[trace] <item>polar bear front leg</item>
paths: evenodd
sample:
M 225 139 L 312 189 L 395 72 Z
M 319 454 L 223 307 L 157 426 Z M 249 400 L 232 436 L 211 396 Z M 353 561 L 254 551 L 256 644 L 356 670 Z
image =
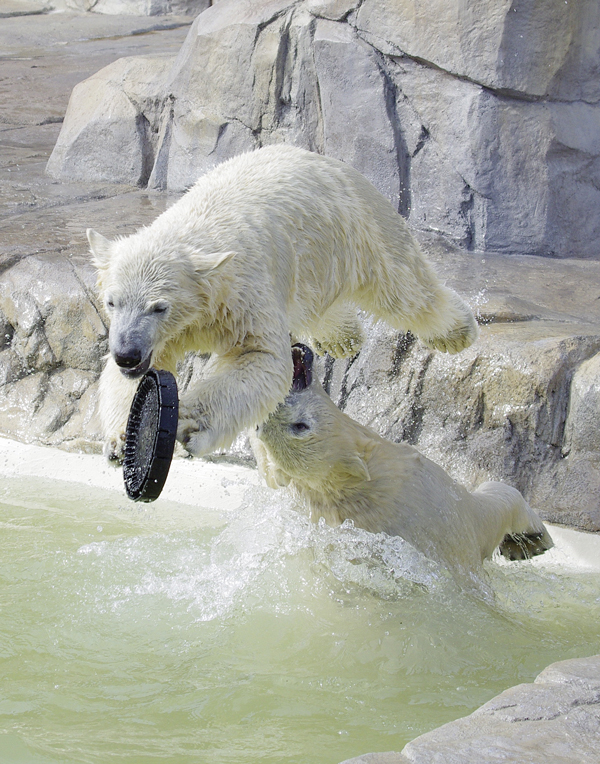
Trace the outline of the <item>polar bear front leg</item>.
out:
M 289 392 L 293 373 L 289 334 L 273 349 L 254 349 L 237 348 L 215 359 L 206 378 L 201 380 L 183 394 L 180 401 L 178 439 L 193 456 L 201 456 L 229 446 L 240 432 L 265 421 Z
M 99 381 L 99 410 L 104 438 L 103 453 L 110 462 L 118 466 L 123 460 L 124 454 L 126 426 L 132 401 L 139 383 L 140 379 L 128 379 L 122 374 L 113 359 L 109 356 Z

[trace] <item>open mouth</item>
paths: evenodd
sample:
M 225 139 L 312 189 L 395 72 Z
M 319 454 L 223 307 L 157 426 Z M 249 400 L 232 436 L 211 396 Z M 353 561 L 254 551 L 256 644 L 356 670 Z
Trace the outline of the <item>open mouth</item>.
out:
M 300 343 L 298 343 L 292 346 L 292 354 L 294 367 L 292 385 L 292 391 L 300 391 L 305 389 L 311 385 L 312 381 L 312 366 L 314 357 L 310 348 Z
M 147 358 L 138 365 L 133 367 L 129 367 L 119 366 L 121 373 L 126 377 L 132 379 L 138 378 L 146 373 L 150 367 L 151 363 L 152 356 L 150 354 Z

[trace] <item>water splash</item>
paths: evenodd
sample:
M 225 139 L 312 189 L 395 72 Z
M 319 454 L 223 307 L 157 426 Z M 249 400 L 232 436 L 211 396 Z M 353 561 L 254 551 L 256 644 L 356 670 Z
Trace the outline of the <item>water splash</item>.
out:
M 314 586 L 314 577 L 320 577 L 327 585 L 347 592 L 352 587 L 380 598 L 392 600 L 411 595 L 417 588 L 428 589 L 445 578 L 443 571 L 401 538 L 369 533 L 357 528 L 349 521 L 340 528 L 330 528 L 323 522 L 315 526 L 306 516 L 289 505 L 289 498 L 260 488 L 248 489 L 242 508 L 229 514 L 227 523 L 223 528 L 202 533 L 174 532 L 88 543 L 78 549 L 79 556 L 94 556 L 107 573 L 101 580 L 111 579 L 113 583 L 103 590 L 102 597 L 110 608 L 117 609 L 132 598 L 165 598 L 174 603 L 184 603 L 189 613 L 200 621 L 221 619 L 260 607 L 283 613 L 292 611 L 294 600 L 303 586 Z

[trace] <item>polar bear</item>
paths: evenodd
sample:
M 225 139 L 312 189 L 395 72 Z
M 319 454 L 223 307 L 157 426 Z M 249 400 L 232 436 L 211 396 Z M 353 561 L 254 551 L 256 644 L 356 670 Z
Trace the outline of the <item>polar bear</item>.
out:
M 294 370 L 292 390 L 286 399 L 250 437 L 259 468 L 269 485 L 274 488 L 289 485 L 308 505 L 313 521 L 323 518 L 333 527 L 348 519 L 364 530 L 400 536 L 428 557 L 452 569 L 466 572 L 477 571 L 498 546 L 503 555 L 511 559 L 524 559 L 544 552 L 554 545 L 543 523 L 517 490 L 499 482 L 487 482 L 471 493 L 455 481 L 439 466 L 408 444 L 390 442 L 353 420 L 337 408 L 312 375 L 312 354 L 309 348 L 298 344 L 293 348 Z
M 127 237 L 111 241 L 88 228 L 87 235 L 98 272 L 99 289 L 110 320 L 109 357 L 100 381 L 100 413 L 106 438 L 105 451 L 110 459 L 122 459 L 124 433 L 130 405 L 139 380 L 151 365 L 174 372 L 177 363 L 189 350 L 212 354 L 210 373 L 181 396 L 178 438 L 192 455 L 202 455 L 229 445 L 240 431 L 264 420 L 287 395 L 292 377 L 290 339 L 310 339 L 317 348 L 338 357 L 356 354 L 363 339 L 357 307 L 401 330 L 410 330 L 431 347 L 454 354 L 471 344 L 478 334 L 472 311 L 456 293 L 442 285 L 400 216 L 389 203 L 361 174 L 344 163 L 296 148 L 279 144 L 232 158 L 203 176 L 181 199 L 148 226 Z

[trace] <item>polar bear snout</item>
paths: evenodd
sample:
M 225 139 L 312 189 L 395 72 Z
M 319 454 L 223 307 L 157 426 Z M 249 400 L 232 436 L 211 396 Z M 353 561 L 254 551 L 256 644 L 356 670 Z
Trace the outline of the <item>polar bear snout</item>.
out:
M 126 376 L 130 378 L 136 378 L 146 373 L 151 365 L 151 360 L 152 356 L 150 355 L 143 359 L 138 351 L 134 351 L 130 354 L 126 355 L 113 354 L 114 359 L 121 372 Z
M 119 353 L 114 353 L 114 359 L 119 367 L 127 369 L 132 369 L 139 366 L 143 360 L 141 352 L 137 349 L 133 348 L 128 352 L 123 354 Z
M 109 349 L 116 364 L 124 375 L 130 378 L 136 378 L 143 375 L 150 368 L 154 347 L 155 333 L 151 322 L 148 318 L 131 313 L 124 315 L 113 315 L 109 335 Z
M 137 337 L 117 336 L 114 340 L 109 334 L 109 345 L 111 354 L 121 373 L 130 378 L 136 378 L 142 376 L 149 369 L 152 359 L 152 347 L 143 342 L 139 342 Z

